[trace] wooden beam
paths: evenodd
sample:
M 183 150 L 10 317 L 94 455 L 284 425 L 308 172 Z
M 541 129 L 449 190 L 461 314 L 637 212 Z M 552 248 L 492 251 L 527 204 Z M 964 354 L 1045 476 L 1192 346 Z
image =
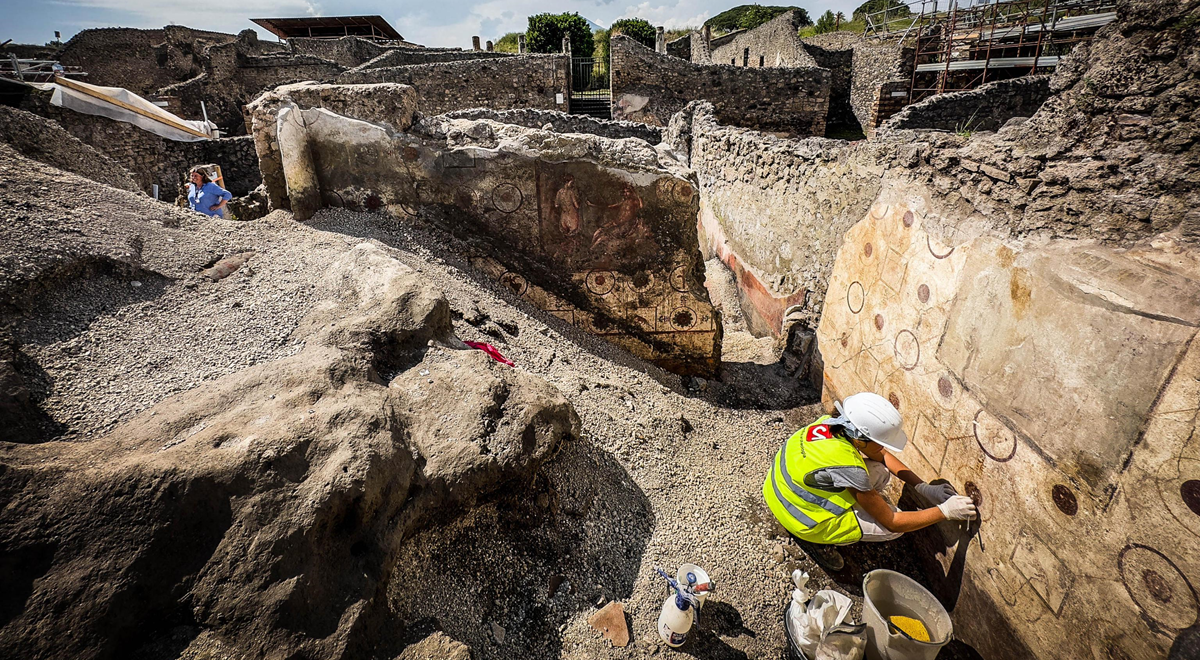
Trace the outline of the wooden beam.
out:
M 182 124 L 153 114 L 145 110 L 94 91 L 71 80 L 60 76 L 55 76 L 55 83 L 94 98 L 117 106 L 189 134 L 208 139 L 212 139 L 209 135 Z

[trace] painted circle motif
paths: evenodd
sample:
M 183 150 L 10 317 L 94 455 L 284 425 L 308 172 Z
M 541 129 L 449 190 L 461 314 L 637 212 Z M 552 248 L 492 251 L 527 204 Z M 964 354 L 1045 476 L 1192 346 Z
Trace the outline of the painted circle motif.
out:
M 1068 516 L 1075 516 L 1078 511 L 1078 502 L 1075 496 L 1068 487 L 1062 484 L 1057 484 L 1052 487 L 1051 497 L 1056 507 L 1063 513 Z
M 854 314 L 861 312 L 865 303 L 865 291 L 860 282 L 854 281 L 849 286 L 847 290 L 847 303 L 850 311 Z
M 418 213 L 418 205 L 410 202 L 403 202 L 398 205 L 402 212 L 409 216 L 416 216 Z
M 687 330 L 693 327 L 696 323 L 696 318 L 695 313 L 691 309 L 684 307 L 680 307 L 673 311 L 671 317 L 671 322 L 673 327 L 678 330 Z
M 1183 501 L 1190 510 L 1200 517 L 1200 480 L 1193 480 L 1184 481 L 1180 488 L 1180 494 Z
M 524 295 L 528 288 L 528 282 L 521 274 L 509 271 L 504 273 L 500 276 L 499 281 L 503 286 L 519 296 Z
M 863 250 L 865 257 L 871 257 L 873 253 L 873 245 L 868 241 L 864 246 Z
M 589 292 L 595 295 L 603 296 L 613 291 L 616 283 L 616 276 L 612 271 L 602 270 L 595 270 L 588 273 L 586 280 L 586 285 Z
M 964 494 L 972 499 L 977 508 L 981 507 L 983 505 L 984 499 L 981 491 L 977 484 L 972 481 L 966 481 L 964 484 Z
M 944 376 L 938 378 L 938 390 L 942 397 L 949 398 L 954 394 L 953 386 L 949 379 Z
M 938 254 L 934 249 L 932 245 L 930 237 L 927 234 L 927 247 L 932 256 L 933 256 L 937 259 L 944 259 L 952 255 L 955 249 L 956 248 L 951 247 L 948 251 L 943 254 Z
M 516 186 L 510 183 L 503 183 L 496 185 L 492 192 L 492 202 L 495 209 L 505 214 L 514 212 L 520 208 L 523 201 L 523 195 L 520 189 Z
M 694 193 L 692 186 L 687 181 L 677 181 L 673 187 L 674 196 L 677 200 L 685 203 L 691 200 Z
M 914 222 L 914 215 L 911 210 L 906 211 L 903 217 L 903 223 L 904 227 L 908 228 L 912 226 Z
M 1178 631 L 1194 625 L 1200 617 L 1200 598 L 1186 577 L 1172 561 L 1156 549 L 1140 544 L 1131 544 L 1123 549 L 1118 558 L 1120 575 L 1126 589 L 1132 599 L 1160 631 Z
M 678 266 L 669 274 L 669 282 L 672 288 L 678 292 L 688 292 L 687 281 L 685 275 L 685 266 Z
M 632 289 L 638 292 L 644 292 L 652 288 L 654 284 L 654 279 L 653 274 L 647 271 L 639 271 L 632 276 L 630 281 Z
M 885 324 L 885 320 L 882 314 L 877 313 L 874 319 L 874 323 L 878 331 L 882 331 Z
M 888 395 L 888 400 L 898 411 L 900 408 L 900 400 L 898 396 L 894 391 Z
M 998 462 L 1005 462 L 1012 459 L 1015 454 L 1017 446 L 1017 440 L 1016 435 L 993 416 L 981 408 L 975 415 L 973 426 L 973 433 L 978 445 L 988 458 Z
M 923 304 L 928 303 L 930 296 L 930 289 L 927 284 L 922 284 L 918 287 L 917 296 L 919 301 Z
M 894 341 L 894 354 L 898 364 L 906 371 L 910 371 L 916 367 L 920 359 L 920 345 L 914 333 L 907 329 L 903 329 L 897 334 Z M 877 321 L 878 326 L 881 321 Z
M 402 151 L 402 156 L 403 160 L 411 162 L 412 161 L 416 161 L 419 157 L 419 152 L 417 148 L 410 146 L 406 146 Z

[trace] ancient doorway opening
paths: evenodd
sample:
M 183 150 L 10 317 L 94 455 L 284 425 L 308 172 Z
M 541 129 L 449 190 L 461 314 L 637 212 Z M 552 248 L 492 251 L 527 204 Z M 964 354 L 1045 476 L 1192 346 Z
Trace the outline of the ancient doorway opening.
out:
M 573 114 L 582 114 L 604 119 L 612 119 L 609 59 L 605 58 L 572 58 L 572 70 L 569 112 Z

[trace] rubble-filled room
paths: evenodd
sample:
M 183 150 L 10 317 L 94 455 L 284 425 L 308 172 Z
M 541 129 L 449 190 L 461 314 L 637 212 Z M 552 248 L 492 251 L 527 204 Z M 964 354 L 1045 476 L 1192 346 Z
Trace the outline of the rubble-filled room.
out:
M 547 660 L 696 658 L 703 660 L 1200 660 L 1200 176 L 1200 0 L 822 0 L 806 7 L 688 3 L 471 3 L 422 9 L 340 0 L 185 8 L 67 1 L 10 8 L 0 43 L 0 658 L 110 660 Z

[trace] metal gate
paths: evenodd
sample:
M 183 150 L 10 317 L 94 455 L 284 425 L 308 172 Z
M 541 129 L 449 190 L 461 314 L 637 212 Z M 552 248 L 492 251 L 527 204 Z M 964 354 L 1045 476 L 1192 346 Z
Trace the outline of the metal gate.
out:
M 609 63 L 606 58 L 572 58 L 572 71 L 569 109 L 572 114 L 581 114 L 611 120 L 611 99 Z

